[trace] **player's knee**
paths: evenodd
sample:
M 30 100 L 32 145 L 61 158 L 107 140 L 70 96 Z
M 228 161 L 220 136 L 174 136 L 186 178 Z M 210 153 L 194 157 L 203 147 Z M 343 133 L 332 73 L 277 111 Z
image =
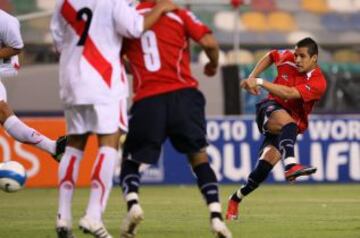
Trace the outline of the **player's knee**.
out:
M 11 108 L 8 103 L 2 100 L 1 102 L 0 100 L 0 122 L 3 124 L 6 120 L 7 118 L 13 114 L 13 110 Z
M 106 146 L 111 147 L 117 149 L 119 148 L 120 134 L 120 132 L 116 132 L 116 133 L 104 135 L 98 135 L 99 145 L 102 146 Z
M 295 123 L 294 119 L 286 113 L 287 114 L 283 114 L 283 116 L 270 117 L 266 125 L 268 131 L 273 134 L 278 134 L 281 132 L 282 128 L 289 124 Z
M 273 146 L 267 146 L 264 150 L 262 154 L 261 155 L 260 160 L 264 160 L 271 164 L 272 166 L 276 165 L 279 160 L 280 162 L 281 156 L 281 155 L 277 149 Z
M 204 163 L 208 163 L 208 158 L 205 147 L 204 149 L 200 150 L 200 151 L 195 153 L 191 153 L 187 154 L 188 160 L 190 164 L 193 168 L 199 165 L 200 164 Z

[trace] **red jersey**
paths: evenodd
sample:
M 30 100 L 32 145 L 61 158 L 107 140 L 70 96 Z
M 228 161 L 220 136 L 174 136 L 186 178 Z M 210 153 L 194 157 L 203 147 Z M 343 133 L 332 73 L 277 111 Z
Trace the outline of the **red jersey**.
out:
M 129 60 L 134 78 L 133 84 L 134 100 L 135 101 L 151 96 L 186 88 L 196 88 L 198 84 L 197 80 L 191 75 L 190 64 L 189 38 L 198 41 L 206 34 L 212 32 L 209 28 L 198 20 L 190 11 L 183 9 L 165 14 L 159 20 L 151 29 L 143 33 L 141 39 L 126 39 L 123 49 L 123 52 Z M 137 6 L 139 13 L 144 14 L 152 9 L 155 3 L 144 2 Z
M 296 122 L 300 133 L 302 133 L 308 128 L 308 116 L 312 110 L 315 102 L 319 100 L 325 92 L 326 88 L 326 80 L 319 67 L 317 67 L 309 73 L 299 73 L 296 66 L 293 52 L 286 50 L 281 51 L 277 50 L 272 50 L 270 55 L 277 68 L 278 75 L 277 76 L 273 83 L 293 87 L 295 87 L 299 92 L 302 98 L 298 99 L 285 100 L 270 93 L 269 94 L 268 98 L 274 100 L 285 108 L 290 114 Z

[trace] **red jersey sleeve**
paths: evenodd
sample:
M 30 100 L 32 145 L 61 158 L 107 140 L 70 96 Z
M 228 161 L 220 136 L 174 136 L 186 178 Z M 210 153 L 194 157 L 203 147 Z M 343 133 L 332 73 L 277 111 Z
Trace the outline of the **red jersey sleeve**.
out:
M 270 52 L 270 56 L 273 62 L 276 63 L 280 60 L 280 55 L 278 50 L 271 50 Z
M 322 97 L 325 92 L 326 88 L 326 81 L 322 74 L 320 72 L 320 74 L 312 76 L 309 79 L 306 83 L 297 85 L 295 87 L 299 92 L 304 102 L 312 101 L 314 100 L 318 100 Z
M 271 51 L 270 52 L 270 56 L 273 61 L 276 65 L 279 64 L 286 62 L 294 62 L 294 55 L 292 51 L 290 50 L 273 50 Z
M 184 27 L 187 35 L 191 38 L 197 42 L 206 34 L 208 33 L 212 33 L 212 31 L 195 16 L 191 11 L 185 10 L 181 10 L 180 9 L 179 14 L 184 22 Z

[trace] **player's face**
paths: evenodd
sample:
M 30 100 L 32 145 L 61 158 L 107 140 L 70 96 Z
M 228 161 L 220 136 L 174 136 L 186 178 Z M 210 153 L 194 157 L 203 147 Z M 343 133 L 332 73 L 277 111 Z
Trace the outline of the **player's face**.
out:
M 317 55 L 310 56 L 308 52 L 308 48 L 304 47 L 296 47 L 295 50 L 294 54 L 296 66 L 298 67 L 298 71 L 301 73 L 306 73 L 310 71 L 316 67 L 317 63 Z

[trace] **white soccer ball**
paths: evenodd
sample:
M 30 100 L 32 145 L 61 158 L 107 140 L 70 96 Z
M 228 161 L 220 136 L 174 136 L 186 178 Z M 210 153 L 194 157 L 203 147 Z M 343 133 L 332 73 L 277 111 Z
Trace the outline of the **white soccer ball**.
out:
M 27 178 L 26 173 L 26 171 L 23 165 L 18 162 L 14 161 L 6 161 L 8 162 L 0 163 L 0 189 L 1 189 L 6 192 L 14 192 L 18 191 L 24 187 Z

